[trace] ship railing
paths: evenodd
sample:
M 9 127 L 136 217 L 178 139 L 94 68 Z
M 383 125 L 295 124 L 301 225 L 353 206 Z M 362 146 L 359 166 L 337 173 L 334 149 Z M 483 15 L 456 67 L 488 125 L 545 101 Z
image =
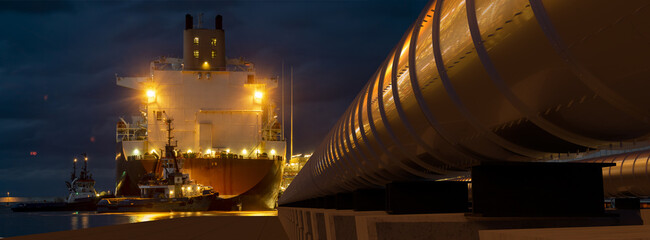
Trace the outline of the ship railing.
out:
M 227 159 L 249 159 L 253 158 L 264 159 L 278 160 L 282 160 L 285 158 L 280 155 L 275 155 L 269 156 L 268 154 L 264 153 L 246 156 L 227 152 L 224 151 L 220 153 L 216 152 L 210 153 L 199 153 L 195 152 L 189 153 L 182 153 L 182 158 L 204 158 Z
M 117 142 L 122 141 L 138 141 L 145 140 L 147 139 L 146 132 L 146 128 L 139 127 L 133 128 L 129 128 L 128 125 L 124 127 L 122 127 L 118 125 L 116 132 L 116 140 Z

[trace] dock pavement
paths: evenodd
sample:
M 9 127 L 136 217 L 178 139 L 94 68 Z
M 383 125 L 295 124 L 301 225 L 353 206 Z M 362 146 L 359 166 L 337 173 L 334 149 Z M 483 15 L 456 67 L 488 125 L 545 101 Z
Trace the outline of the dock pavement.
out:
M 251 239 L 270 240 L 282 240 L 288 238 L 277 216 L 200 216 L 198 217 L 187 217 L 146 222 L 115 225 L 82 229 L 78 230 L 54 232 L 6 238 L 4 239 L 19 240 L 25 240 L 29 239 L 40 240 L 90 240 L 151 239 L 161 240 L 166 239 L 186 239 L 190 240 L 213 239 L 220 239 L 247 240 Z

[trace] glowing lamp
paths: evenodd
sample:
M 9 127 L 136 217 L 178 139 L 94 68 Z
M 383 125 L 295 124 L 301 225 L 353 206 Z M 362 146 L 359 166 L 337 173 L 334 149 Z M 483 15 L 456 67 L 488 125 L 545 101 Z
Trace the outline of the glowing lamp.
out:
M 242 152 L 242 154 L 247 154 L 247 150 L 245 149 L 243 149 Z
M 187 153 L 192 153 L 192 151 L 193 150 L 189 149 L 188 148 Z
M 207 155 L 208 153 L 208 155 L 212 153 L 212 152 L 209 148 L 206 152 Z
M 230 153 L 230 149 L 226 149 L 226 151 L 225 149 L 226 153 Z
M 146 94 L 148 103 L 150 103 L 155 102 L 156 94 L 155 90 L 151 89 L 150 89 L 146 91 Z
M 263 92 L 257 91 L 255 91 L 254 94 L 254 101 L 257 103 L 261 103 L 263 96 Z
M 140 153 L 141 152 L 137 149 L 134 149 L 133 152 L 134 155 L 139 155 Z M 87 161 L 87 158 L 86 159 Z
M 276 153 L 276 152 L 273 148 L 270 152 L 271 155 L 275 155 Z

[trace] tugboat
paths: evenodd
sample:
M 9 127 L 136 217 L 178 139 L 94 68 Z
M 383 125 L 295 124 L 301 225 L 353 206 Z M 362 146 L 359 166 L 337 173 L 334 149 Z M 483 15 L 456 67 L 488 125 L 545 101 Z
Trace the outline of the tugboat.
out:
M 140 192 L 140 198 L 106 198 L 101 200 L 97 205 L 97 212 L 134 212 L 189 211 L 207 211 L 212 203 L 217 200 L 218 194 L 214 192 L 212 187 L 199 184 L 190 180 L 189 175 L 182 173 L 182 162 L 177 157 L 176 144 L 172 145 L 171 126 L 172 120 L 167 118 L 166 122 L 168 126 L 168 135 L 163 158 L 155 156 L 157 160 L 152 171 L 144 176 L 138 185 Z M 158 173 L 159 165 L 162 169 L 162 177 Z
M 66 202 L 54 202 L 32 203 L 21 203 L 13 205 L 11 209 L 15 212 L 53 211 L 92 211 L 96 210 L 96 205 L 100 198 L 94 187 L 95 181 L 87 169 L 88 156 L 84 153 L 81 154 L 84 160 L 84 165 L 78 177 L 76 175 L 76 170 L 77 158 L 74 158 L 73 163 L 73 172 L 72 170 L 70 181 L 65 181 L 68 188 L 69 194 L 65 201 Z

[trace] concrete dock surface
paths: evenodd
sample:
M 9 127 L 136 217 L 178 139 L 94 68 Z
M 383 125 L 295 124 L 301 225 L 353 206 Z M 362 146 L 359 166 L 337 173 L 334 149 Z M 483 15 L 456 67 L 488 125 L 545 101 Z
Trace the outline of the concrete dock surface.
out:
M 615 226 L 593 227 L 558 228 L 526 229 L 492 230 L 484 230 L 479 232 L 480 236 L 480 240 L 614 240 L 631 239 L 638 240 L 650 240 L 650 226 L 646 225 L 637 225 L 633 226 Z
M 14 240 L 33 239 L 37 240 L 41 239 L 54 240 L 89 240 L 148 239 L 190 239 L 194 240 L 207 239 L 236 239 L 246 240 L 250 239 L 273 240 L 289 239 L 277 216 L 202 216 L 200 217 L 187 217 L 138 223 L 124 224 L 91 228 L 71 231 L 64 231 L 5 238 Z

